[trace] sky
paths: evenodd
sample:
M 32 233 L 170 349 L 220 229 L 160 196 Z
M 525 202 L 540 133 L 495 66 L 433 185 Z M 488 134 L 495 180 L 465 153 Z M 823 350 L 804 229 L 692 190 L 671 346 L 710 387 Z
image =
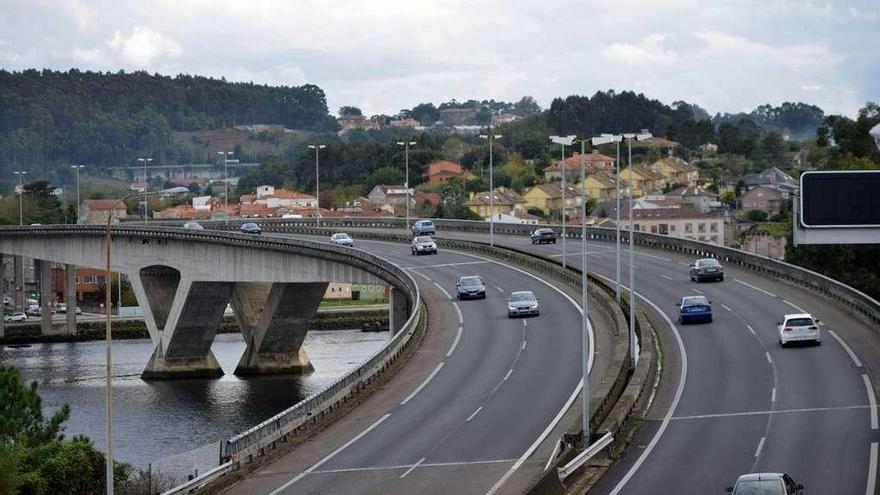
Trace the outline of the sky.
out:
M 590 95 L 600 90 L 633 90 L 667 103 L 682 100 L 700 105 L 711 113 L 748 111 L 761 104 L 800 101 L 821 106 L 826 112 L 853 116 L 866 101 L 880 101 L 880 4 L 875 0 L 832 1 L 790 0 L 555 0 L 329 1 L 305 0 L 93 0 L 0 0 L 0 67 L 9 71 L 36 68 L 118 71 L 144 70 L 169 75 L 186 73 L 273 85 L 316 84 L 325 91 L 331 114 L 344 104 L 359 107 L 367 114 L 394 114 L 423 102 L 476 99 L 514 101 L 529 94 L 545 109 L 554 98 L 575 94 Z

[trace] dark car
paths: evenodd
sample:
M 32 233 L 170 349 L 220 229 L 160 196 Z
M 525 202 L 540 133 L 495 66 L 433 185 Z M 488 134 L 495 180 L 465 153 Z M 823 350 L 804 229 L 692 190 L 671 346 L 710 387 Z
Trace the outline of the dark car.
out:
M 711 303 L 705 296 L 684 296 L 677 305 L 679 308 L 679 323 L 684 324 L 696 321 L 713 322 Z
M 705 280 L 709 280 L 724 281 L 724 270 L 720 263 L 714 258 L 698 259 L 690 265 L 689 270 L 690 279 L 697 282 L 701 282 Z
M 479 276 L 462 276 L 457 283 L 457 296 L 459 300 L 475 298 L 482 299 L 486 298 L 485 286 L 482 280 Z
M 797 495 L 802 493 L 804 486 L 795 482 L 790 475 L 783 473 L 752 473 L 741 475 L 737 480 L 735 485 L 731 487 L 727 487 L 726 491 L 735 495 Z
M 555 231 L 549 228 L 539 228 L 532 232 L 530 237 L 532 244 L 556 243 L 556 235 Z
M 193 221 L 188 221 L 190 222 L 185 222 L 182 226 L 183 229 L 192 230 L 204 230 L 203 226 L 197 222 Z
M 241 225 L 240 232 L 253 235 L 258 235 L 262 233 L 260 226 L 255 223 L 249 222 Z

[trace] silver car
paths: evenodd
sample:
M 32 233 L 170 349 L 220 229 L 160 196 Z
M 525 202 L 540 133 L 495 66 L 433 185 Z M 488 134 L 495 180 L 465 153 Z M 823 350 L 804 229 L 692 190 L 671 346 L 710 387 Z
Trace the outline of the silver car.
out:
M 751 473 L 742 475 L 738 478 L 735 485 L 731 487 L 727 487 L 726 491 L 735 495 L 799 495 L 805 487 L 801 484 L 797 483 L 788 474 L 782 473 Z
M 539 316 L 539 299 L 530 291 L 517 291 L 511 293 L 507 301 L 507 310 L 509 318 L 520 316 Z
M 411 246 L 411 255 L 432 254 L 437 254 L 437 246 L 435 240 L 429 236 L 418 236 L 413 239 Z
M 336 233 L 331 236 L 330 241 L 334 244 L 340 246 L 344 246 L 353 247 L 353 239 L 346 233 Z

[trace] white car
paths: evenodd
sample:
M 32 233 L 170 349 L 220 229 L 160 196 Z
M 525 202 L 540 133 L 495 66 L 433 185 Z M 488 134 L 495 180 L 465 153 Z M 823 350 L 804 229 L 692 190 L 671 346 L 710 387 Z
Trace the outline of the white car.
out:
M 418 236 L 413 239 L 411 246 L 411 254 L 414 255 L 429 254 L 437 254 L 437 246 L 435 240 L 431 237 L 426 235 L 424 236 Z
M 330 241 L 335 245 L 353 247 L 353 239 L 346 233 L 335 233 L 330 237 Z
M 814 318 L 811 314 L 803 313 L 797 314 L 789 314 L 785 315 L 784 320 L 777 323 L 778 327 L 779 341 L 782 346 L 786 346 L 789 342 L 806 341 L 814 342 L 817 346 L 821 344 L 821 339 L 819 326 L 820 320 Z
M 27 315 L 22 312 L 16 312 L 9 315 L 4 315 L 4 322 L 18 322 L 27 320 Z
M 508 318 L 512 318 L 516 316 L 539 316 L 539 300 L 532 291 L 517 291 L 511 293 L 507 301 Z

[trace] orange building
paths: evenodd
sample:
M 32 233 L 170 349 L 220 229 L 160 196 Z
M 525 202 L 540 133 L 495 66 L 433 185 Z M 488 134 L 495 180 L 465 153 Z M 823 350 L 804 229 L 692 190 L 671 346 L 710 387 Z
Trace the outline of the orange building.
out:
M 428 183 L 432 185 L 438 185 L 446 183 L 453 177 L 460 177 L 465 180 L 474 178 L 475 176 L 469 172 L 463 170 L 462 165 L 449 161 L 443 160 L 430 164 L 425 174 L 428 179 Z

